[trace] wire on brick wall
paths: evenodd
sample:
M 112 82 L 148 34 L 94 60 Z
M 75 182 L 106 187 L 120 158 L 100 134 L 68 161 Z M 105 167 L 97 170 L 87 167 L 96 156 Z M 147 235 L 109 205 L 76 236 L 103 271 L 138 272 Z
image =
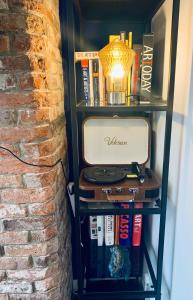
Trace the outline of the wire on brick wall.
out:
M 56 166 L 57 164 L 61 163 L 62 168 L 64 176 L 65 177 L 66 177 L 64 165 L 61 158 L 57 160 L 54 164 L 50 165 L 42 164 L 35 164 L 27 162 L 22 159 L 15 154 L 9 149 L 2 146 L 0 146 L 0 150 L 1 149 L 8 152 L 17 159 L 21 162 L 27 165 L 35 167 L 43 167 L 52 168 Z

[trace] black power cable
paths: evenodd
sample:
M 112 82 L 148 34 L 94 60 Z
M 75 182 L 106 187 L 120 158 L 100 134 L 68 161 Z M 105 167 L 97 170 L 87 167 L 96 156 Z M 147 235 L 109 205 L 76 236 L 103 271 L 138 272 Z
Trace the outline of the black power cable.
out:
M 0 150 L 1 149 L 8 152 L 17 159 L 21 162 L 27 165 L 35 167 L 44 167 L 51 168 L 55 167 L 58 163 L 62 163 L 61 164 L 64 176 L 65 177 L 66 177 L 65 170 L 63 163 L 61 158 L 57 160 L 54 164 L 50 165 L 42 164 L 35 164 L 27 162 L 23 160 L 15 154 L 9 149 L 2 146 L 0 146 Z

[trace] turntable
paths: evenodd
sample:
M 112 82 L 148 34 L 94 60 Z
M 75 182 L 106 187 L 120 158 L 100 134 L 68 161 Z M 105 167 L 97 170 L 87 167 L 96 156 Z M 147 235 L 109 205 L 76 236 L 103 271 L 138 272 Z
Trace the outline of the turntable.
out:
M 150 202 L 158 199 L 159 195 L 160 182 L 153 171 L 146 167 L 149 161 L 150 147 L 150 126 L 147 119 L 139 117 L 129 117 L 125 118 L 117 117 L 94 117 L 86 119 L 83 125 L 83 148 L 84 160 L 89 167 L 82 169 L 80 176 L 79 186 L 80 200 L 88 202 L 129 202 L 133 201 L 138 202 Z

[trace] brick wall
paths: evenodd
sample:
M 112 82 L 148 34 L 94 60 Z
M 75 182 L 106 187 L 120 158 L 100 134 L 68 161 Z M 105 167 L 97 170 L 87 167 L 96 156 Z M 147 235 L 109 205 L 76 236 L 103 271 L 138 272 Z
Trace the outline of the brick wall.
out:
M 24 160 L 34 164 L 52 164 L 60 158 L 64 159 L 66 150 L 66 142 L 63 103 L 63 86 L 62 67 L 60 51 L 60 27 L 58 13 L 58 0 L 0 0 L 0 145 L 8 148 Z M 59 299 L 66 300 L 70 299 L 71 276 L 70 257 L 71 253 L 70 246 L 70 227 L 65 196 L 65 182 L 60 163 L 54 168 L 31 167 L 20 162 L 7 152 L 0 150 L 0 300 L 29 300 Z

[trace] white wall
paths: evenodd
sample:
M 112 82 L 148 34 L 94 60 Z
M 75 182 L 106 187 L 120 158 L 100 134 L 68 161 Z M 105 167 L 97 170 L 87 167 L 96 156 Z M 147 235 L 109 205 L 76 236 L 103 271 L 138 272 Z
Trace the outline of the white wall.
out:
M 162 299 L 167 300 L 169 299 L 174 300 L 191 299 L 183 296 L 184 291 L 182 281 L 186 282 L 186 271 L 193 269 L 193 263 L 187 262 L 182 269 L 182 262 L 180 258 L 180 254 L 185 245 L 188 231 L 185 234 L 184 229 L 189 226 L 193 227 L 193 217 L 190 216 L 192 212 L 189 210 L 188 205 L 184 205 L 184 187 L 186 183 L 186 190 L 190 190 L 186 198 L 190 201 L 193 196 L 190 182 L 184 182 L 185 175 L 192 170 L 190 166 L 193 159 L 193 150 L 190 157 L 189 150 L 193 143 L 188 143 L 187 135 L 193 128 L 189 129 L 192 125 L 192 114 L 191 107 L 186 111 L 192 95 L 189 92 L 192 64 L 193 10 L 192 12 L 193 1 L 185 0 L 181 0 L 180 11 L 179 34 L 177 52 L 177 60 L 173 117 L 171 147 L 171 153 L 169 179 L 169 186 L 167 212 L 163 273 Z M 170 33 L 171 23 L 172 0 L 166 0 L 152 21 L 152 31 L 155 32 L 155 62 L 154 87 L 156 84 L 155 92 L 163 95 L 163 99 L 167 97 L 169 69 Z M 159 113 L 155 119 L 155 127 L 157 136 L 156 149 L 156 169 L 159 174 L 162 172 L 163 142 L 165 122 L 165 113 Z M 152 254 L 156 255 L 157 251 L 158 221 L 158 217 L 152 218 L 152 238 L 151 242 L 152 246 Z M 190 170 L 186 170 L 184 166 L 185 163 L 189 164 Z M 186 213 L 192 221 L 188 220 L 186 225 Z M 184 272 L 184 278 L 181 277 L 181 268 Z M 180 289 L 183 293 L 178 293 Z M 164 52 L 162 49 L 164 44 Z M 189 158 L 186 157 L 189 153 Z M 193 88 L 193 82 L 191 87 Z

